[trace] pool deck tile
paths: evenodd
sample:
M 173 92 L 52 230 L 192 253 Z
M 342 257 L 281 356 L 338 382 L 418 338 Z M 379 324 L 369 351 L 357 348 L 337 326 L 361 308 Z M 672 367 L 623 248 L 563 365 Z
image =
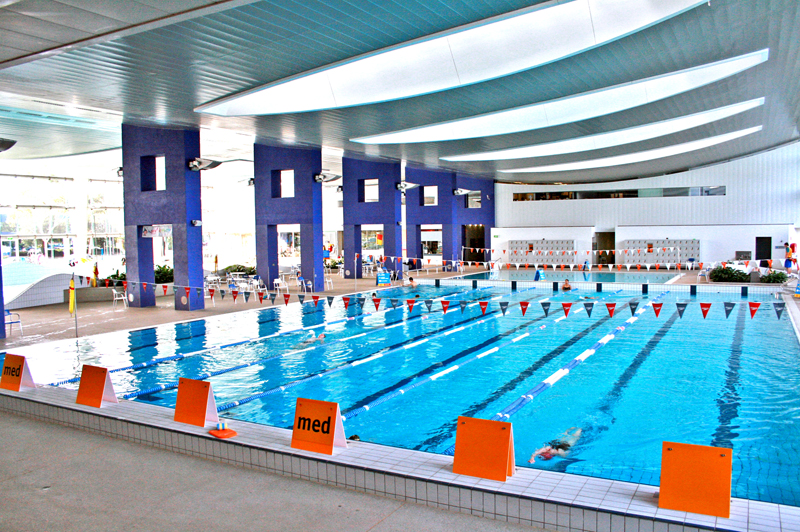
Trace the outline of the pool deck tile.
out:
M 181 453 L 227 462 L 237 466 L 262 470 L 485 517 L 560 530 L 595 532 L 603 531 L 626 532 L 724 530 L 735 532 L 800 532 L 800 508 L 740 499 L 732 499 L 731 520 L 658 508 L 654 495 L 657 487 L 522 468 L 505 483 L 454 474 L 450 457 L 360 442 L 348 442 L 348 449 L 335 449 L 332 457 L 290 448 L 291 434 L 289 430 L 233 420 L 227 420 L 239 434 L 234 440 L 218 441 L 208 436 L 206 429 L 175 422 L 172 409 L 144 403 L 125 401 L 98 409 L 74 404 L 77 391 L 58 388 L 41 387 L 16 393 L 0 389 L 0 409 Z

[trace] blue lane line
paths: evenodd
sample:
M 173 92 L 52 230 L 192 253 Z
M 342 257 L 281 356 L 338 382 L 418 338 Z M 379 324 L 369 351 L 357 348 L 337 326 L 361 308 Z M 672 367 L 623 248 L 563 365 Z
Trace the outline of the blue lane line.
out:
M 342 416 L 343 420 L 348 420 L 377 406 L 389 400 L 404 394 L 413 389 L 426 383 L 434 381 L 439 378 L 455 371 L 474 361 L 494 353 L 525 338 L 530 335 L 530 332 L 525 332 L 503 343 L 464 360 L 432 375 L 423 378 L 405 387 L 399 387 L 385 394 L 366 404 L 351 410 Z M 598 300 L 600 301 L 617 294 L 622 291 L 619 290 Z M 547 325 L 535 327 L 539 330 L 545 329 Z M 557 318 L 553 320 L 554 323 L 564 318 Z M 575 311 L 576 314 L 584 308 L 580 308 Z M 530 331 L 532 326 L 525 327 Z
M 216 376 L 259 364 L 277 358 L 289 355 L 305 352 L 320 346 L 316 346 L 298 350 L 293 350 L 282 353 L 266 356 L 247 363 L 209 373 L 194 376 L 193 378 L 197 380 L 203 380 L 212 376 Z M 131 399 L 159 392 L 173 389 L 178 387 L 180 381 L 173 381 L 168 383 L 150 388 L 129 393 L 122 396 L 123 399 Z M 413 320 L 420 319 L 428 314 L 419 314 L 383 327 L 353 336 L 333 340 L 333 341 L 344 342 L 356 337 L 361 337 L 373 333 L 377 333 L 400 323 L 407 323 Z M 439 330 L 449 329 L 456 326 L 455 324 Z M 419 337 L 401 343 L 408 343 L 415 340 Z M 246 341 L 230 345 L 237 345 L 243 343 L 249 343 Z
M 147 361 L 124 367 L 109 370 L 109 373 L 142 369 L 166 362 L 180 360 L 187 357 L 199 355 L 213 351 L 246 344 L 260 342 L 269 339 L 296 333 L 321 327 L 325 327 L 349 321 L 363 318 L 369 316 L 398 309 L 402 310 L 404 306 L 398 305 L 397 309 L 387 307 L 382 311 L 377 311 L 366 313 L 362 313 L 358 315 L 291 330 L 260 337 L 243 340 L 232 343 L 213 346 L 205 349 L 182 354 L 156 358 Z M 59 386 L 80 382 L 80 377 L 73 378 L 48 384 L 50 386 Z M 469 290 L 458 295 L 464 295 L 472 292 L 490 289 L 494 287 L 485 287 L 474 290 Z M 435 300 L 442 299 L 449 296 L 443 296 Z
M 625 320 L 624 324 L 615 328 L 615 330 L 605 336 L 566 365 L 557 371 L 496 414 L 490 418 L 491 420 L 506 421 L 514 414 L 531 402 L 536 397 L 553 386 L 573 369 L 606 345 L 639 319 L 642 314 L 654 303 L 670 292 L 666 290 L 637 310 L 630 319 Z M 455 444 L 443 452 L 450 455 L 454 454 Z
M 501 317 L 499 309 L 486 314 L 494 314 L 493 316 L 481 315 L 478 321 L 463 325 L 464 321 L 475 320 L 471 318 L 439 329 L 435 334 L 425 333 L 423 340 L 417 340 L 418 337 L 402 342 L 382 352 L 380 351 L 376 353 L 343 363 L 338 366 L 298 379 L 277 387 L 234 401 L 218 406 L 217 411 L 222 412 L 250 402 L 288 389 L 315 379 L 324 377 L 348 368 L 357 366 L 364 363 L 373 361 L 388 355 L 421 345 L 433 339 L 448 335 L 455 329 L 463 330 L 486 322 L 490 319 L 496 319 Z M 520 292 L 537 289 L 533 287 Z

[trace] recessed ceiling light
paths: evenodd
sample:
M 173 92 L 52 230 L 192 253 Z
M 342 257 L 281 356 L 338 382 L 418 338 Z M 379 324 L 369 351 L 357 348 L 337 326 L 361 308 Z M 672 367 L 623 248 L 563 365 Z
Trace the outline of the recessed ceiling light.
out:
M 451 161 L 475 161 L 506 160 L 549 156 L 594 150 L 638 142 L 676 133 L 716 121 L 746 111 L 764 104 L 764 97 L 752 100 L 676 118 L 615 131 L 554 142 L 501 150 L 454 156 L 441 157 L 441 159 Z
M 549 2 L 418 39 L 328 65 L 198 107 L 195 111 L 227 116 L 259 115 L 298 112 L 353 106 L 394 100 L 446 90 L 508 75 L 560 60 L 626 36 L 704 4 L 707 0 L 585 0 L 555 1 Z
M 759 51 L 696 67 L 558 99 L 451 121 L 359 138 L 350 140 L 367 144 L 393 144 L 443 141 L 506 134 L 537 129 L 580 121 L 629 109 L 686 92 L 734 75 L 766 61 L 769 55 L 769 48 Z
M 762 125 L 717 136 L 672 146 L 611 157 L 560 164 L 522 168 L 517 169 L 499 170 L 503 173 L 536 173 L 570 171 L 601 168 L 637 163 L 681 154 L 713 146 L 749 135 L 762 130 Z

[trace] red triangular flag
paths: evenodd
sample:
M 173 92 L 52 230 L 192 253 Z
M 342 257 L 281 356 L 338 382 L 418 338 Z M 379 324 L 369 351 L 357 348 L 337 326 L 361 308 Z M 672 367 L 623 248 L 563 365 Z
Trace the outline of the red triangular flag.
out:
M 185 292 L 187 299 L 190 295 L 191 287 L 185 287 Z
M 653 303 L 652 306 L 655 313 L 656 317 L 659 317 L 661 309 L 663 305 L 663 303 Z
M 760 306 L 761 303 L 755 302 L 750 302 L 749 305 L 751 317 L 751 320 L 755 315 Z
M 289 293 L 285 293 L 284 296 L 285 305 L 288 305 L 288 303 L 290 299 L 291 295 Z
M 727 262 L 723 262 L 721 263 L 723 268 L 726 268 L 727 264 Z
M 450 303 L 450 301 L 444 300 L 441 301 L 443 312 L 445 315 L 447 311 Z
M 703 314 L 704 319 L 706 318 L 707 314 L 710 309 L 711 305 L 711 303 L 700 303 L 700 307 Z
M 123 281 L 123 289 L 126 290 L 127 290 L 127 283 L 128 285 L 127 281 Z
M 410 299 L 406 301 L 409 308 L 409 312 L 411 312 L 413 311 L 413 307 L 416 300 L 414 299 Z
M 656 266 L 656 270 L 658 270 L 660 268 L 660 264 L 657 263 L 655 266 Z
M 312 299 L 316 308 L 317 305 L 319 300 L 319 296 L 317 295 L 312 295 Z
M 257 292 L 259 303 L 263 303 L 263 293 L 260 291 Z
M 351 298 L 346 296 L 342 298 L 346 310 L 348 309 L 350 300 L 350 299 Z
M 519 303 L 522 313 L 523 316 L 525 316 L 525 314 L 529 305 L 529 302 L 525 301 L 523 301 Z
M 609 317 L 613 317 L 616 303 L 606 303 L 606 306 L 608 310 L 609 316 Z
M 234 302 L 235 302 L 239 292 L 238 290 L 233 290 L 231 291 L 233 298 Z M 188 292 L 188 289 L 187 290 Z
M 565 315 L 565 317 L 567 317 L 571 308 L 572 304 L 573 303 L 563 303 L 562 301 L 562 307 L 564 311 Z
M 621 270 L 622 265 L 620 264 L 618 264 L 617 267 L 618 271 L 622 271 Z
M 209 290 L 210 297 L 213 299 L 215 293 L 215 289 L 211 288 Z
M 163 291 L 163 294 L 166 295 L 167 293 L 168 287 L 167 285 L 163 285 L 162 287 Z
M 376 311 L 380 309 L 379 308 L 381 300 L 380 298 L 374 298 L 372 299 L 375 306 Z
M 482 311 L 482 314 L 485 315 L 486 310 L 488 306 L 488 301 L 480 301 L 479 304 Z
M 143 287 L 143 289 L 146 293 L 147 289 L 147 283 L 145 282 L 142 283 Z
M 105 287 L 108 287 L 109 285 L 109 279 L 105 279 Z
M 747 260 L 745 262 L 745 266 L 747 267 L 749 266 L 749 262 L 751 261 Z

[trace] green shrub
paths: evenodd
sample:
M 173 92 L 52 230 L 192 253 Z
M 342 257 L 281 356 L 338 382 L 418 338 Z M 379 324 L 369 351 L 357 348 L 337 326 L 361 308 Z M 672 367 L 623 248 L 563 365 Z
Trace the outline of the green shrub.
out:
M 775 283 L 780 284 L 786 282 L 788 279 L 788 275 L 781 271 L 771 271 L 770 273 L 761 277 L 760 279 L 762 283 Z
M 255 267 L 248 267 L 243 265 L 235 264 L 224 268 L 222 271 L 229 273 L 234 272 L 242 272 L 246 275 L 250 276 L 258 274 Z
M 164 265 L 160 266 L 156 266 L 154 271 L 156 284 L 165 284 L 174 282 L 174 271 L 171 267 Z
M 728 282 L 745 283 L 749 282 L 749 275 L 742 271 L 726 267 L 716 267 L 709 274 L 710 280 L 714 282 Z

